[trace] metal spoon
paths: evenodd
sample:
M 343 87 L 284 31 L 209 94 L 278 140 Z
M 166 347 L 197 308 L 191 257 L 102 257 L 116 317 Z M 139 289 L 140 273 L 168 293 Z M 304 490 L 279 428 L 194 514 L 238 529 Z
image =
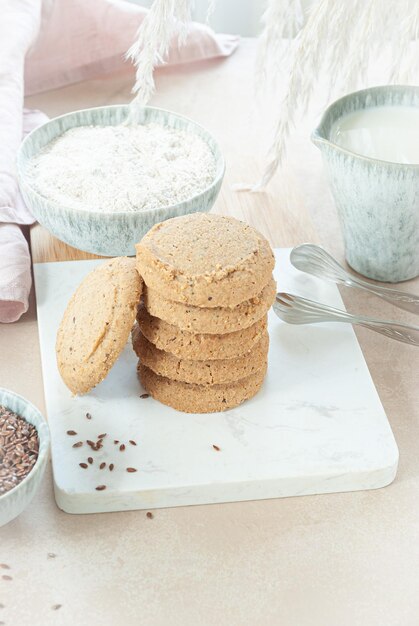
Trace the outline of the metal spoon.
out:
M 310 300 L 302 297 L 287 293 L 277 293 L 276 300 L 273 305 L 274 310 L 277 316 L 284 321 L 293 324 L 301 324 L 325 322 L 347 322 L 361 326 L 382 334 L 390 338 L 412 345 L 419 346 L 419 327 L 357 315 L 353 315 L 339 309 Z
M 378 286 L 358 278 L 348 272 L 327 252 L 320 246 L 313 244 L 303 244 L 293 248 L 290 257 L 291 263 L 298 269 L 307 273 L 350 287 L 357 287 L 367 291 L 400 308 L 419 315 L 419 296 L 383 286 Z

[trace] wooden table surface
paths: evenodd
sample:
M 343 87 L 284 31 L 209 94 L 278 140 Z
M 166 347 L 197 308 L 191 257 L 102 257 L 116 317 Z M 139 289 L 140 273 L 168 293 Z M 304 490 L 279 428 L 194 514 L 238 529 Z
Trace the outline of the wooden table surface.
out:
M 171 626 L 205 625 L 356 626 L 417 626 L 419 618 L 419 501 L 419 403 L 418 391 L 419 351 L 362 329 L 356 332 L 400 449 L 399 475 L 389 488 L 373 491 L 158 510 L 151 521 L 144 512 L 75 516 L 61 512 L 54 503 L 50 468 L 38 495 L 23 515 L 0 530 L 0 561 L 10 564 L 13 581 L 0 580 L 0 623 L 19 626 L 73 624 Z M 278 102 L 262 96 L 258 110 L 253 87 L 255 41 L 244 41 L 230 59 L 159 71 L 155 104 L 178 111 L 205 125 L 217 138 L 226 157 L 228 171 L 214 210 L 243 219 L 259 228 L 275 246 L 291 246 L 306 240 L 319 240 L 342 261 L 342 242 L 336 215 L 317 151 L 310 143 L 309 134 L 316 116 L 307 116 L 297 130 L 291 146 L 289 171 L 263 194 L 234 193 L 231 184 L 257 180 Z M 18 324 L 0 326 L 0 384 L 23 394 L 44 411 L 44 403 L 34 297 L 29 312 Z M 79 108 L 128 101 L 133 74 L 129 73 L 91 81 L 29 98 L 26 106 L 41 108 L 51 116 Z M 34 262 L 87 257 L 67 247 L 37 226 L 30 232 Z M 363 294 L 345 291 L 343 295 L 347 308 L 382 317 L 396 315 L 398 319 L 415 323 L 410 316 Z M 402 289 L 419 291 L 419 280 L 401 285 Z

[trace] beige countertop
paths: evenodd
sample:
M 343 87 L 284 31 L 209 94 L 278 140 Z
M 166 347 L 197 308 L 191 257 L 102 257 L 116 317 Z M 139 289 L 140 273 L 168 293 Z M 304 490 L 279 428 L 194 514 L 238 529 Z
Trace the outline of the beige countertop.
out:
M 73 517 L 58 510 L 54 501 L 50 468 L 35 500 L 19 518 L 0 529 L 0 562 L 10 564 L 13 581 L 0 580 L 0 622 L 9 626 L 77 624 L 101 625 L 192 626 L 204 625 L 357 626 L 414 626 L 419 623 L 419 396 L 418 389 L 419 351 L 362 329 L 356 332 L 400 449 L 398 478 L 387 488 L 373 491 L 157 510 L 151 520 L 142 511 Z M 234 194 L 231 183 L 253 180 L 260 171 L 276 101 L 267 106 L 262 97 L 261 112 L 252 115 L 255 42 L 245 40 L 231 59 L 160 71 L 154 103 L 193 117 L 215 133 L 227 158 L 227 175 L 215 210 L 240 216 L 264 231 L 274 245 L 291 245 L 316 238 L 342 261 L 343 249 L 335 210 L 322 171 L 320 157 L 307 138 L 316 118 L 307 116 L 292 143 L 289 173 L 284 186 L 278 179 L 265 194 Z M 0 325 L 0 385 L 22 393 L 44 411 L 44 401 L 34 297 L 29 312 L 16 324 Z M 81 107 L 128 101 L 132 77 L 129 72 L 29 98 L 27 104 L 54 115 Z M 342 294 L 348 309 L 416 323 L 412 317 L 363 294 L 347 291 Z M 62 258 L 62 247 L 37 228 L 32 241 L 40 257 Z M 403 284 L 400 288 L 419 292 L 419 279 Z

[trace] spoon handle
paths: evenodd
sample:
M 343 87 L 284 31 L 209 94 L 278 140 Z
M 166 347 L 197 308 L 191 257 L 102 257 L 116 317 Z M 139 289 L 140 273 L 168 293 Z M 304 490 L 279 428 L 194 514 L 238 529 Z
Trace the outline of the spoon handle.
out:
M 302 271 L 333 282 L 349 287 L 357 287 L 369 292 L 394 305 L 402 309 L 419 315 L 419 296 L 395 289 L 374 284 L 366 281 L 350 273 L 344 268 L 325 250 L 322 247 L 315 244 L 302 244 L 292 249 L 290 257 L 291 263 L 298 269 Z
M 405 326 L 394 322 L 381 322 L 363 321 L 355 318 L 352 323 L 356 324 L 386 336 L 386 337 L 397 340 L 401 342 L 416 346 L 419 346 L 419 328 Z
M 401 342 L 416 346 L 419 346 L 419 327 L 398 323 L 393 321 L 381 320 L 364 316 L 350 314 L 343 310 L 313 301 L 293 294 L 285 293 L 278 293 L 273 307 L 275 312 L 280 318 L 289 323 L 296 324 L 302 324 L 326 322 L 348 322 L 352 324 L 361 326 Z
M 415 314 L 419 314 L 419 297 L 413 294 L 390 288 L 380 286 L 372 284 L 357 278 L 358 277 L 352 277 L 348 286 L 354 286 L 367 291 L 394 305 L 402 309 Z

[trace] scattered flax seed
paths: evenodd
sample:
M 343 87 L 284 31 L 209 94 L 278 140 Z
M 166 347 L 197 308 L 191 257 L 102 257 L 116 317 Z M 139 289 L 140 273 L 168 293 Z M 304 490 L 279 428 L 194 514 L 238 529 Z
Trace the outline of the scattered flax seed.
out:
M 2 579 L 8 581 L 14 580 L 12 578 L 12 576 L 8 575 L 2 575 Z
M 153 514 L 151 512 L 147 512 L 146 515 L 147 518 L 151 519 L 153 518 Z
M 93 419 L 92 418 L 91 414 L 87 412 L 86 414 L 86 418 L 89 420 Z
M 137 446 L 137 443 L 133 440 L 129 440 L 129 443 L 134 446 Z
M 21 483 L 32 470 L 38 458 L 39 444 L 38 434 L 36 428 L 22 417 L 11 411 L 0 404 L 0 496 L 8 492 Z
M 220 451 L 220 447 L 214 444 L 213 445 L 212 447 L 215 449 L 213 450 Z
M 98 439 L 102 439 L 106 437 L 107 435 L 107 433 L 102 433 L 104 434 L 99 434 L 98 437 Z
M 114 440 L 114 444 L 119 444 L 119 440 Z
M 84 463 L 79 463 L 79 465 L 80 467 L 85 469 L 88 468 L 88 464 L 83 462 Z
M 114 465 L 112 462 L 109 466 L 109 471 L 113 471 L 114 467 Z
M 54 604 L 51 608 L 53 609 L 51 610 L 57 610 L 61 608 L 62 606 L 61 604 L 57 604 L 55 606 Z
M 138 472 L 137 471 L 137 469 L 132 467 L 128 467 L 127 469 L 126 467 L 126 471 L 130 473 Z
M 101 470 L 105 468 L 106 466 L 106 462 L 102 462 L 99 467 L 100 467 Z
M 74 436 L 77 435 L 77 432 L 73 430 L 68 430 L 66 434 L 70 436 Z
M 92 457 L 88 457 L 88 459 L 87 459 L 89 464 L 93 464 L 93 459 Z
M 86 442 L 92 450 L 97 451 L 98 449 L 98 447 L 96 443 L 90 440 L 86 440 Z
M 141 399 L 145 399 L 149 398 L 149 394 L 145 393 L 141 395 L 140 396 Z
M 100 485 L 95 488 L 95 489 L 99 491 L 105 490 L 106 489 L 106 485 Z
M 82 446 L 84 444 L 82 443 L 84 442 L 80 441 L 74 444 L 73 445 L 72 447 L 74 448 L 78 448 Z
M 48 558 L 51 559 L 56 558 L 57 555 L 55 553 L 49 552 L 47 555 Z
M 120 451 L 124 451 L 125 449 L 125 444 L 121 444 L 119 448 Z
M 10 566 L 4 563 L 0 563 L 0 568 L 3 569 L 9 570 L 11 569 Z

